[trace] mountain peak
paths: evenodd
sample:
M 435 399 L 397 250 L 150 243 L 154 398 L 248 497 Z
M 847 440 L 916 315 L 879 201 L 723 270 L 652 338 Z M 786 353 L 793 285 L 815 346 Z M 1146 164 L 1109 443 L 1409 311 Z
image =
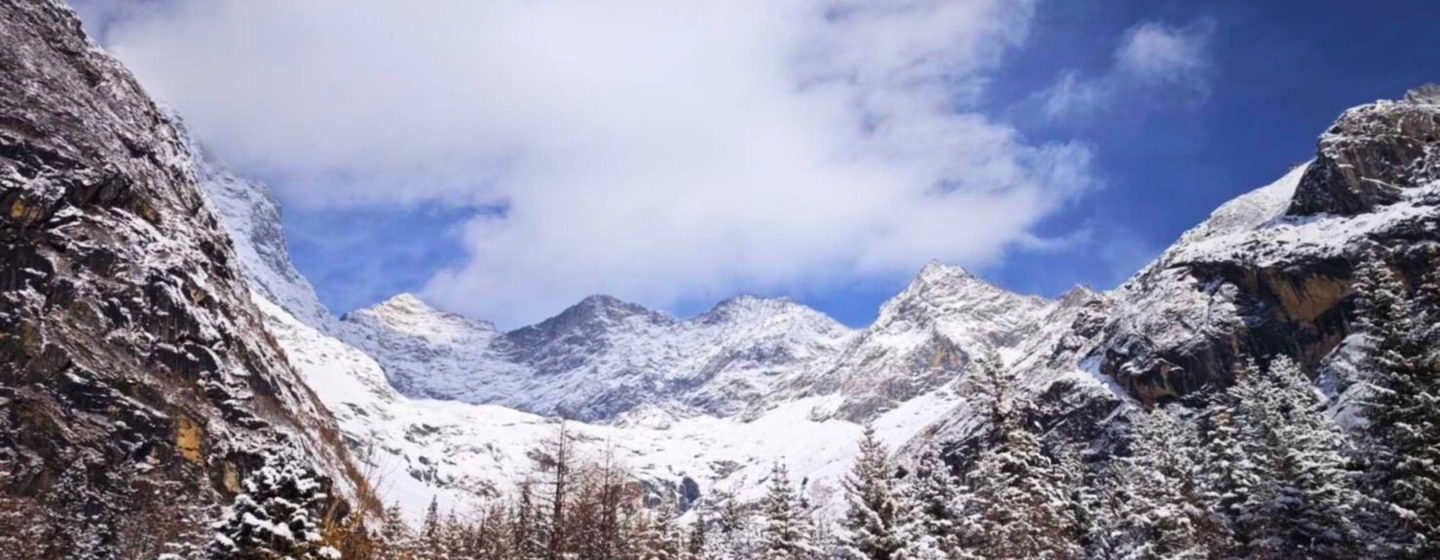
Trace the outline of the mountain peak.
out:
M 1410 90 L 1406 93 L 1404 99 L 1408 102 L 1416 104 L 1433 104 L 1440 105 L 1440 84 L 1426 84 Z
M 773 298 L 760 296 L 749 294 L 741 294 L 724 299 L 717 304 L 712 308 L 711 312 L 726 310 L 743 309 L 751 308 L 763 306 L 783 307 L 796 304 L 790 298 L 784 297 Z
M 579 313 L 585 315 L 601 315 L 617 317 L 654 314 L 651 310 L 641 305 L 625 301 L 609 295 L 601 294 L 594 294 L 586 297 L 576 304 L 565 310 L 562 314 Z
M 922 268 L 916 277 L 915 282 L 938 283 L 944 283 L 957 280 L 974 279 L 973 275 L 965 269 L 959 266 L 944 264 L 937 260 L 931 260 Z
M 609 295 L 603 294 L 593 294 L 582 299 L 576 306 L 595 307 L 621 307 L 634 305 Z
M 721 301 L 708 311 L 695 318 L 702 322 L 710 323 L 762 316 L 776 316 L 795 310 L 801 310 L 819 314 L 819 313 L 786 297 L 765 297 L 749 294 L 742 294 L 727 298 Z
M 414 294 L 408 292 L 404 292 L 394 296 L 387 300 L 373 307 L 375 309 L 390 309 L 399 311 L 416 312 L 435 312 L 435 310 Z
M 587 329 L 599 324 L 620 322 L 635 317 L 646 317 L 653 322 L 670 322 L 668 315 L 651 310 L 641 305 L 624 301 L 609 295 L 596 294 L 587 297 L 562 311 L 557 315 L 539 323 L 518 329 L 514 333 L 528 333 L 549 331 L 577 327 Z
M 439 310 L 431 306 L 416 295 L 407 292 L 398 294 L 383 302 L 345 315 L 340 319 L 351 323 L 377 321 L 408 332 L 436 331 L 440 325 L 447 325 L 446 329 L 458 329 L 462 331 L 489 332 L 497 330 L 491 323 Z
M 1059 299 L 1061 305 L 1066 307 L 1085 304 L 1093 300 L 1105 297 L 1103 293 L 1097 291 L 1087 285 L 1082 284 L 1073 287 L 1062 295 Z

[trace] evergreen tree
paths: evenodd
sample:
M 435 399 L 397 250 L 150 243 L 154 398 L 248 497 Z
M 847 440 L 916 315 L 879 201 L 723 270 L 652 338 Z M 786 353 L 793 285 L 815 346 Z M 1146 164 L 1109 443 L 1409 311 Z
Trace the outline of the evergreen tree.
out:
M 731 493 L 720 490 L 715 492 L 712 508 L 715 514 L 714 531 L 708 532 L 701 556 L 707 560 L 747 560 L 760 556 L 757 545 L 761 540 L 755 524 Z
M 1205 548 L 1220 557 L 1234 557 L 1240 554 L 1240 543 L 1247 539 L 1240 519 L 1244 510 L 1243 505 L 1257 481 L 1257 466 L 1245 446 L 1239 416 L 1242 412 L 1232 392 L 1222 392 L 1211 406 L 1202 420 L 1205 442 L 1201 449 L 1200 465 L 1198 478 L 1201 504 L 1208 518 L 1200 525 L 1206 530 L 1201 536 Z M 1260 375 L 1251 361 L 1237 378 L 1239 386 L 1248 387 Z
M 1244 545 L 1250 556 L 1261 559 L 1302 557 L 1343 558 L 1355 556 L 1357 516 L 1361 501 L 1342 453 L 1345 442 L 1338 428 L 1325 415 L 1321 398 L 1293 361 L 1283 356 L 1273 359 L 1268 372 L 1254 381 L 1241 383 L 1235 387 L 1242 412 L 1242 434 L 1247 452 L 1255 460 L 1257 477 L 1237 517 L 1246 539 Z
M 514 527 L 511 533 L 513 541 L 513 549 L 518 560 L 532 560 L 539 558 L 544 549 L 542 540 L 546 532 L 541 528 L 542 518 L 538 513 L 534 498 L 534 486 L 532 481 L 527 478 L 519 486 L 519 493 L 514 509 Z
M 433 497 L 427 508 L 426 515 L 422 523 L 421 529 L 421 533 L 426 540 L 432 542 L 438 538 L 440 530 L 440 518 L 438 508 L 438 499 Z
M 690 528 L 686 541 L 685 551 L 688 558 L 701 558 L 706 547 L 707 541 L 707 520 L 703 514 L 697 513 L 696 519 Z
M 1121 546 L 1126 558 L 1138 560 L 1198 560 L 1208 556 L 1202 545 L 1201 533 L 1205 516 L 1193 467 L 1197 461 L 1198 452 L 1194 432 L 1185 424 L 1161 409 L 1135 414 L 1131 457 L 1122 460 L 1118 466 L 1129 497 L 1123 507 L 1124 530 Z
M 962 543 L 974 540 L 966 538 L 969 526 L 963 514 L 969 500 L 968 491 L 941 458 L 940 447 L 933 439 L 926 439 L 910 472 L 909 483 L 901 490 L 900 511 L 897 534 L 901 546 L 894 556 L 897 560 L 918 560 L 938 558 L 966 558 L 970 556 Z
M 899 547 L 895 534 L 896 505 L 891 486 L 891 469 L 888 458 L 888 452 L 876 438 L 873 427 L 866 425 L 859 449 L 859 454 L 843 483 L 848 507 L 843 524 L 846 531 L 842 545 L 846 555 L 856 560 L 890 560 Z
M 416 532 L 412 530 L 404 518 L 399 504 L 395 503 L 388 507 L 382 512 L 376 540 L 384 553 L 381 557 L 396 560 L 414 560 L 422 558 L 422 554 L 427 548 Z
M 1037 436 L 1012 422 L 1000 428 L 1001 438 L 998 444 L 983 453 L 969 479 L 976 489 L 974 507 L 978 516 L 982 548 L 977 551 L 982 557 L 998 559 L 1052 559 L 1077 557 L 1081 552 L 1079 543 L 1070 537 L 1075 526 L 1074 509 L 1069 502 L 1071 495 L 1056 481 L 1063 480 L 1054 461 L 1043 453 Z
M 811 553 L 811 546 L 807 539 L 810 533 L 809 521 L 789 480 L 787 470 L 783 464 L 777 462 L 773 467 L 768 490 L 761 503 L 761 512 L 764 518 L 764 526 L 762 535 L 761 552 L 765 560 L 803 560 Z
M 1434 351 L 1434 318 L 1422 316 L 1406 297 L 1403 286 L 1377 257 L 1359 267 L 1357 291 L 1363 295 L 1365 322 L 1372 357 L 1367 378 L 1366 431 L 1369 436 L 1370 485 L 1383 508 L 1383 515 L 1394 520 L 1386 535 L 1407 556 L 1417 558 L 1440 558 L 1440 363 Z M 1426 284 L 1420 297 L 1433 298 L 1434 286 Z
M 237 497 L 225 516 L 215 527 L 215 536 L 205 552 L 213 560 L 268 560 L 282 558 L 297 560 L 331 560 L 339 555 L 334 549 L 322 545 L 318 515 L 327 498 L 314 473 L 299 459 L 268 455 L 264 466 L 244 480 L 242 493 Z
M 970 401 L 973 408 L 985 416 L 990 436 L 987 444 L 992 447 L 1001 444 L 1005 437 L 1003 429 L 1014 421 L 1011 398 L 1016 382 L 1015 372 L 1006 368 L 996 352 L 992 349 L 987 349 L 982 358 L 969 364 L 966 385 L 971 393 Z

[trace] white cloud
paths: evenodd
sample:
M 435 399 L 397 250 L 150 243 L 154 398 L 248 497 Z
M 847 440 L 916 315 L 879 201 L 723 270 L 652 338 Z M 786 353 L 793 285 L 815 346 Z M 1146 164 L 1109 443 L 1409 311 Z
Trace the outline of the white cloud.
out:
M 1209 45 L 1215 30 L 1214 19 L 1202 18 L 1180 28 L 1157 22 L 1144 22 L 1127 30 L 1114 54 L 1112 66 L 1102 74 L 1088 77 L 1075 70 L 1064 71 L 1054 85 L 1039 95 L 1045 114 L 1053 119 L 1088 115 L 1124 103 L 1128 106 L 1143 102 L 1199 99 L 1208 95 L 1212 70 Z
M 1186 81 L 1195 78 L 1209 63 L 1206 47 L 1214 28 L 1213 20 L 1205 19 L 1183 28 L 1175 28 L 1153 22 L 1144 23 L 1129 30 L 1124 41 L 1116 53 L 1116 65 L 1123 72 L 1151 81 Z
M 455 205 L 503 204 L 507 212 L 476 217 L 463 229 L 468 261 L 431 279 L 424 295 L 446 307 L 512 324 L 543 317 L 589 293 L 602 292 L 658 306 L 749 291 L 802 290 L 862 279 L 911 273 L 931 257 L 978 267 L 997 260 L 1009 246 L 1035 241 L 1030 229 L 1088 186 L 1088 151 L 1076 145 L 1035 145 L 974 109 L 988 73 L 1025 36 L 1032 0 L 734 0 L 720 3 L 661 0 L 438 0 L 403 3 L 375 0 L 198 0 L 159 4 L 110 24 L 106 41 L 152 91 L 178 108 L 201 138 L 241 169 L 286 178 L 277 185 L 287 200 L 318 208 L 427 202 Z

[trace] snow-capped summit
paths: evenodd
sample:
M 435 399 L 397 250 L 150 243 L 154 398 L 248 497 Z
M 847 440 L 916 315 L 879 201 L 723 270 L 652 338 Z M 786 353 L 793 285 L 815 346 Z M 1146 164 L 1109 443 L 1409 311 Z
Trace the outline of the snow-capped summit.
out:
M 870 330 L 898 344 L 915 343 L 917 336 L 930 332 L 936 332 L 955 341 L 979 336 L 991 338 L 993 343 L 1003 345 L 1013 342 L 1017 335 L 1023 335 L 1025 330 L 1047 304 L 1043 298 L 1015 294 L 976 277 L 960 267 L 948 266 L 933 261 L 923 268 L 908 288 L 884 304 L 875 323 Z
M 424 337 L 438 342 L 457 341 L 476 333 L 499 333 L 498 329 L 491 323 L 437 310 L 412 293 L 401 293 L 377 305 L 347 314 L 342 320 L 352 323 L 380 323 L 393 331 L 413 336 Z
M 992 352 L 1002 356 L 1036 330 L 1053 303 L 1040 298 L 1012 293 L 985 281 L 960 268 L 932 261 L 924 267 L 906 289 L 883 305 L 874 324 L 852 338 L 834 358 L 804 372 L 788 384 L 788 390 L 779 400 L 800 395 L 841 395 L 842 403 L 830 410 L 816 410 L 817 417 L 838 417 L 856 421 L 865 421 L 912 398 L 960 379 L 970 362 Z
M 740 412 L 767 393 L 776 380 L 786 378 L 835 353 L 853 332 L 822 313 L 789 300 L 744 296 L 728 299 L 706 313 L 686 321 L 608 296 L 590 296 L 546 321 L 501 334 L 490 324 L 436 311 L 412 296 L 402 295 L 388 302 L 347 315 L 342 336 L 377 359 L 398 389 L 413 396 L 508 406 L 535 413 L 561 415 L 592 421 L 610 421 L 642 404 L 686 416 L 701 413 L 728 415 Z
M 915 282 L 939 283 L 969 278 L 976 278 L 966 269 L 957 265 L 951 265 L 932 259 L 923 266 L 914 279 Z
M 971 407 L 966 378 L 976 360 L 992 359 L 1018 379 L 1013 398 L 1031 401 L 1034 423 L 1076 441 L 1100 441 L 1136 401 L 1157 401 L 1224 384 L 1240 361 L 1285 353 L 1332 381 L 1351 332 L 1349 270 L 1374 244 L 1419 250 L 1393 252 L 1399 271 L 1432 271 L 1437 215 L 1436 149 L 1407 152 L 1430 134 L 1406 115 L 1429 115 L 1438 106 L 1405 101 L 1351 110 L 1322 142 L 1320 157 L 1269 185 L 1225 204 L 1121 288 L 1105 294 L 1080 285 L 1054 300 L 1008 292 L 960 267 L 927 263 L 904 290 L 883 305 L 873 325 L 856 331 L 803 304 L 781 298 L 736 296 L 693 318 L 678 318 L 608 296 L 591 296 L 547 320 L 506 333 L 481 321 L 444 313 L 407 294 L 351 314 L 333 328 L 339 339 L 286 317 L 306 313 L 314 292 L 278 267 L 246 266 L 257 297 L 289 301 L 279 307 L 260 302 L 278 339 L 339 420 L 349 440 L 375 442 L 387 460 L 404 465 L 397 484 L 422 497 L 407 506 L 414 515 L 436 494 L 447 500 L 495 493 L 527 466 L 528 452 L 553 432 L 547 416 L 568 416 L 583 440 L 613 442 L 647 482 L 661 488 L 687 477 L 704 491 L 718 487 L 754 494 L 771 462 L 782 459 L 800 476 L 831 484 L 845 471 L 861 422 L 871 422 L 903 460 L 924 436 L 963 442 L 987 426 Z M 250 211 L 224 213 L 241 254 L 262 255 L 264 248 L 243 247 L 275 237 L 246 235 Z M 1398 167 L 1385 158 L 1397 154 L 1417 160 Z M 1325 381 L 1325 390 L 1344 391 L 1342 382 Z M 1379 191 L 1367 186 L 1377 179 L 1390 185 Z

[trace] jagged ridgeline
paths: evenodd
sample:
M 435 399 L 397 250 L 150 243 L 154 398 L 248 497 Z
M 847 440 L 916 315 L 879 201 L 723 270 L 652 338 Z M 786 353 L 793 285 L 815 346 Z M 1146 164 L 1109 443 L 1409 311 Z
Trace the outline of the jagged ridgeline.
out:
M 193 538 L 268 462 L 284 456 L 317 482 L 309 491 L 331 505 L 361 484 L 338 439 L 332 417 L 287 363 L 253 307 L 230 241 L 198 187 L 187 150 L 173 125 L 128 72 L 86 37 L 75 14 L 62 3 L 48 0 L 0 1 L 0 542 L 5 558 L 154 558 L 163 542 Z
M 199 150 L 124 68 L 86 38 L 73 12 L 55 0 L 0 1 L 0 559 L 319 556 L 322 510 L 338 515 L 368 501 L 344 447 L 369 450 L 367 468 L 388 470 L 385 501 L 395 503 L 379 528 L 404 545 L 379 557 L 434 558 L 550 517 L 548 558 L 833 558 L 831 544 L 866 550 L 866 558 L 1110 558 L 1440 556 L 1435 277 L 1440 266 L 1440 90 L 1348 110 L 1321 136 L 1314 161 L 1224 205 L 1123 286 L 1107 293 L 1079 288 L 1054 301 L 1006 292 L 954 266 L 931 265 L 883 308 L 874 324 L 853 330 L 799 303 L 742 296 L 684 320 L 600 295 L 534 326 L 508 332 L 398 296 L 384 304 L 337 319 L 287 260 L 278 207 L 262 185 L 203 161 Z M 604 545 L 648 541 L 651 549 L 592 555 L 592 514 L 604 520 L 623 507 L 632 524 L 611 525 Z M 603 469 L 576 468 L 580 483 L 562 484 L 557 451 L 573 443 L 578 457 L 604 450 Z M 538 465 L 550 483 L 548 514 L 524 474 Z M 477 524 L 438 520 L 444 509 L 484 506 Z M 863 487 L 869 512 L 851 508 L 844 496 Z M 512 553 L 470 551 L 448 557 L 515 558 Z M 681 522 L 710 539 L 678 537 Z M 576 419 L 557 434 L 553 415 Z

